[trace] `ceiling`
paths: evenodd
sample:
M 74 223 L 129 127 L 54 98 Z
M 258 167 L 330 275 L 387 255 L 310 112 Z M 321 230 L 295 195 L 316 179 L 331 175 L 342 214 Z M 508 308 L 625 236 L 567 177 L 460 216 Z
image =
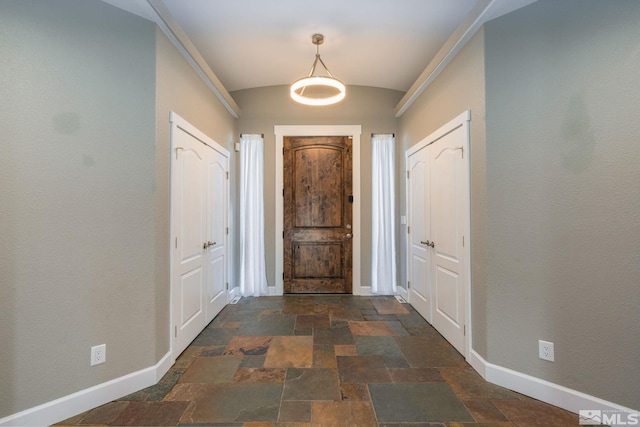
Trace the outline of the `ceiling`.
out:
M 406 92 L 418 91 L 438 65 L 457 52 L 484 22 L 530 3 L 536 0 L 325 0 L 321 2 L 308 0 L 103 0 L 111 4 L 157 22 L 167 33 L 167 27 L 187 51 L 194 51 L 210 69 L 222 92 L 258 87 L 287 84 L 308 74 L 315 57 L 316 48 L 310 40 L 314 33 L 322 33 L 326 39 L 320 47 L 320 54 L 332 74 L 346 84 L 386 88 Z
M 222 1 L 200 0 L 163 0 L 176 21 L 186 33 L 228 91 L 255 87 L 287 84 L 308 74 L 317 50 L 310 40 L 314 32 L 325 35 L 325 43 L 319 47 L 322 58 L 333 75 L 348 84 L 378 87 L 407 91 L 431 59 L 477 2 L 472 0 L 325 0 L 321 2 L 301 0 L 236 0 Z

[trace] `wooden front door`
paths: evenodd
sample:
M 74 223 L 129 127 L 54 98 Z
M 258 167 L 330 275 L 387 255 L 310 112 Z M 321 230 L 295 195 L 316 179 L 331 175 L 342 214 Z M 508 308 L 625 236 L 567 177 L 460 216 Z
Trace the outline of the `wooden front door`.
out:
M 284 137 L 284 293 L 352 293 L 352 141 L 347 135 L 326 137 Z

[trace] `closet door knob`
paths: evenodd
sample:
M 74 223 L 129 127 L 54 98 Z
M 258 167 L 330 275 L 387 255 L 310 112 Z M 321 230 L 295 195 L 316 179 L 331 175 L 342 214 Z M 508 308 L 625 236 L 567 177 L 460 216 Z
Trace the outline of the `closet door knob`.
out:
M 423 245 L 427 246 L 428 247 L 434 248 L 435 247 L 435 243 L 434 242 L 430 242 L 428 239 L 426 242 L 424 241 L 419 242 Z

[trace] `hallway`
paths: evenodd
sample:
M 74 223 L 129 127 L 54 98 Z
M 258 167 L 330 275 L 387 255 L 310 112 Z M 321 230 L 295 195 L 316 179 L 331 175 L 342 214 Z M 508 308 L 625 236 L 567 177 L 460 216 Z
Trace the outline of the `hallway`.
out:
M 400 304 L 393 297 L 321 296 L 299 296 L 243 298 L 235 305 L 228 305 L 185 351 L 158 384 L 65 421 L 56 426 L 98 425 L 127 426 L 433 426 L 445 427 L 474 426 L 496 427 L 519 426 L 574 426 L 579 424 L 576 415 L 484 381 L 444 339 L 407 304 Z

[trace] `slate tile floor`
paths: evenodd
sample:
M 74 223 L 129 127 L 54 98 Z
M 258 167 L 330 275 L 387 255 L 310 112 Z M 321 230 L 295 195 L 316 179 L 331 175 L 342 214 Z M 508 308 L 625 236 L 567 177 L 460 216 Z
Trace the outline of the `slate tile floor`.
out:
M 236 305 L 228 305 L 185 351 L 158 384 L 64 421 L 57 426 L 107 425 L 112 426 L 387 426 L 441 427 L 578 426 L 577 415 L 485 382 L 445 340 L 407 304 L 401 304 L 391 297 L 321 296 L 298 296 L 244 298 Z

